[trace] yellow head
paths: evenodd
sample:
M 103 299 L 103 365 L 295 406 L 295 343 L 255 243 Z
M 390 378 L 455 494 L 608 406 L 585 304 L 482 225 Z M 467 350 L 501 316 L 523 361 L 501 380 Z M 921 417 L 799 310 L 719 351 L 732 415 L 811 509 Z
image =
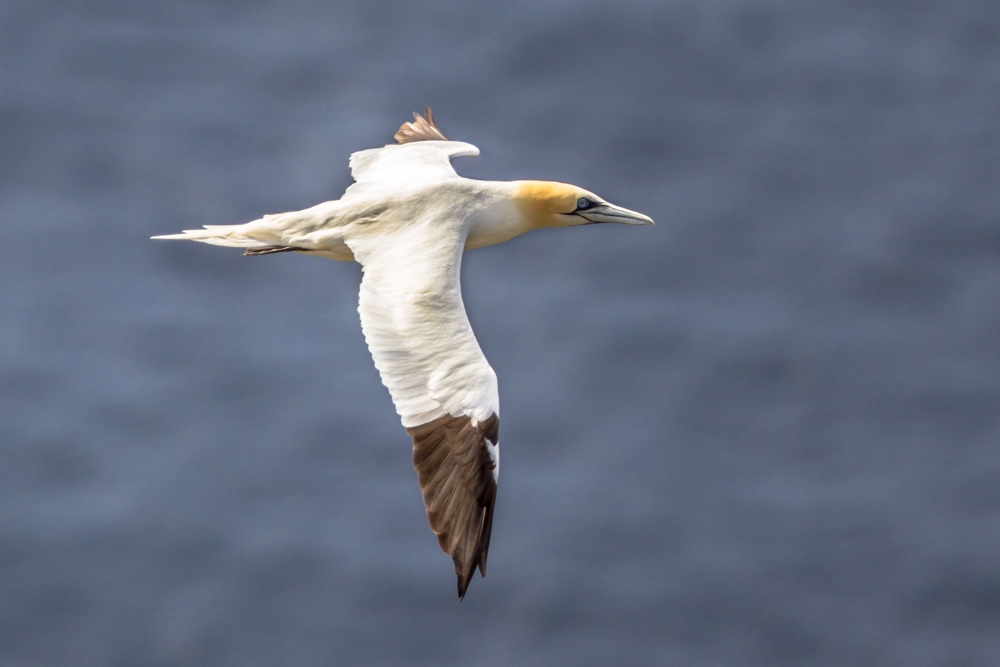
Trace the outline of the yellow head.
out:
M 611 222 L 628 224 L 651 225 L 653 220 L 642 214 L 610 204 L 592 193 L 576 186 L 557 182 L 539 181 L 520 181 L 515 184 L 514 202 L 532 228 L 571 226 L 603 222 Z

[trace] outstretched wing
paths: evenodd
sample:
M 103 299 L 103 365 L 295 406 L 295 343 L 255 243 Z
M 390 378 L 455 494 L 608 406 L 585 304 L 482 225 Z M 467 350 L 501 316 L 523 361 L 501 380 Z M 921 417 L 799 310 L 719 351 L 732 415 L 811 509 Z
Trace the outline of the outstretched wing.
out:
M 424 117 L 414 113 L 414 121 L 404 123 L 394 137 L 398 144 L 356 152 L 351 155 L 349 164 L 355 183 L 345 192 L 345 197 L 367 193 L 383 184 L 398 188 L 401 183 L 422 184 L 459 177 L 450 162 L 453 157 L 475 157 L 479 155 L 479 149 L 471 144 L 447 140 L 434 123 L 430 108 L 426 108 Z
M 497 486 L 496 472 L 497 468 L 499 418 L 494 413 L 485 422 L 477 422 L 467 416 L 455 417 L 445 415 L 424 425 L 406 429 L 413 439 L 413 462 L 416 469 L 429 522 L 442 550 L 452 556 L 457 577 L 458 595 L 463 598 L 476 568 L 485 576 Z
M 476 566 L 485 574 L 499 466 L 498 434 L 499 426 L 497 381 L 476 340 L 466 315 L 460 289 L 460 272 L 463 244 L 457 225 L 452 228 L 436 219 L 432 224 L 417 221 L 376 240 L 347 241 L 364 271 L 359 301 L 362 329 L 379 373 L 414 444 L 413 458 L 431 527 L 442 549 L 453 558 L 460 597 L 464 595 Z

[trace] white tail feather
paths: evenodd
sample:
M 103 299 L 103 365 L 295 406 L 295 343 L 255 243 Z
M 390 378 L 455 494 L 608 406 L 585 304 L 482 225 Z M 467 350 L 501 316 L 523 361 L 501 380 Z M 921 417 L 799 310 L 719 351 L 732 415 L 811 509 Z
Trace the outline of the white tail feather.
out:
M 263 247 L 271 244 L 266 241 L 250 238 L 238 232 L 245 230 L 245 225 L 206 225 L 204 229 L 194 230 L 185 230 L 180 234 L 161 235 L 150 237 L 154 239 L 179 240 L 191 240 L 219 246 L 245 248 Z
M 267 254 L 289 250 L 312 252 L 331 259 L 347 261 L 353 259 L 353 255 L 343 241 L 342 235 L 343 225 L 351 219 L 342 216 L 341 211 L 343 205 L 339 200 L 322 203 L 305 210 L 269 215 L 240 225 L 205 225 L 204 229 L 186 230 L 179 234 L 153 235 L 152 239 L 189 240 L 220 246 L 243 248 L 251 255 Z

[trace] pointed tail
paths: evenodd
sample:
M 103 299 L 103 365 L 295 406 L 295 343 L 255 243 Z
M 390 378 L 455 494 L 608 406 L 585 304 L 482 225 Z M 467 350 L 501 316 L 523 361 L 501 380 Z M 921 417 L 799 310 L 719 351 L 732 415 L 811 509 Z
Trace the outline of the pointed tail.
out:
M 192 230 L 185 230 L 180 234 L 161 235 L 150 237 L 154 239 L 181 240 L 191 240 L 220 246 L 244 248 L 259 248 L 275 244 L 259 239 L 251 238 L 243 233 L 245 225 L 228 225 L 224 226 L 212 225 L 206 225 L 204 229 Z
M 288 251 L 318 252 L 335 259 L 349 259 L 353 258 L 337 233 L 336 226 L 338 210 L 341 205 L 339 201 L 322 203 L 306 210 L 277 214 L 269 214 L 247 223 L 234 225 L 205 225 L 203 229 L 188 230 L 175 234 L 153 236 L 151 239 L 188 240 L 228 247 L 244 248 L 249 255 L 269 254 Z M 321 232 L 318 242 L 309 236 L 317 231 Z

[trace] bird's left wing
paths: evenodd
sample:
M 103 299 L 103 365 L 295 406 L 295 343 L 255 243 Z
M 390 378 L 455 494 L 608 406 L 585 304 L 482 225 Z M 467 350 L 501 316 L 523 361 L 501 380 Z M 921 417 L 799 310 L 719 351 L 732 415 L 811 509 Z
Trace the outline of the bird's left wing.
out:
M 348 189 L 344 196 L 356 196 L 384 186 L 396 189 L 404 185 L 420 185 L 459 177 L 450 163 L 452 158 L 459 157 L 477 157 L 480 149 L 468 143 L 447 140 L 435 124 L 432 113 L 428 106 L 423 117 L 414 112 L 414 121 L 404 123 L 394 136 L 398 144 L 353 153 L 350 158 L 350 167 L 355 184 Z
M 464 239 L 458 230 L 436 220 L 427 223 L 415 222 L 378 238 L 348 240 L 348 244 L 364 270 L 359 301 L 362 328 L 376 366 L 413 441 L 413 461 L 416 468 L 430 525 L 442 549 L 452 556 L 458 578 L 458 596 L 463 597 L 476 566 L 485 574 L 499 466 L 498 433 L 499 426 L 497 381 L 476 340 L 466 314 L 460 290 L 460 269 Z
M 457 157 L 475 157 L 479 155 L 479 149 L 470 143 L 452 141 L 426 140 L 365 150 L 352 153 L 349 164 L 355 183 L 346 190 L 344 197 L 352 197 L 382 187 L 397 188 L 407 185 L 419 185 L 459 178 L 451 163 L 451 159 Z

